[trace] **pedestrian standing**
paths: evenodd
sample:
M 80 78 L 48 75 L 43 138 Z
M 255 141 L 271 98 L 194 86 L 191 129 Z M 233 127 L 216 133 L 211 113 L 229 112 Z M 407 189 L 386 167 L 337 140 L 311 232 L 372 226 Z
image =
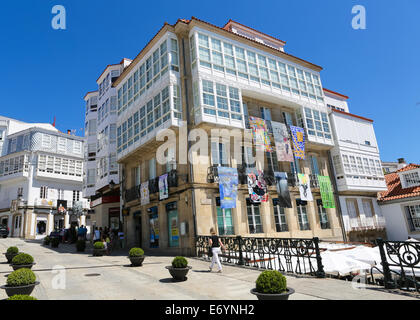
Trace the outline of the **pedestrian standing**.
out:
M 94 233 L 93 236 L 93 242 L 99 241 L 100 239 L 100 230 L 99 232 L 98 227 L 95 227 Z
M 226 249 L 225 248 L 219 237 L 217 236 L 214 228 L 210 229 L 211 236 L 209 240 L 209 245 L 212 251 L 212 261 L 209 270 L 211 272 L 214 265 L 216 263 L 218 267 L 219 268 L 218 273 L 222 273 L 222 266 L 220 262 L 219 255 L 220 253 L 221 255 L 221 247 L 224 251 Z
M 118 237 L 120 245 L 120 248 L 124 248 L 124 233 L 121 228 L 120 231 L 118 233 Z

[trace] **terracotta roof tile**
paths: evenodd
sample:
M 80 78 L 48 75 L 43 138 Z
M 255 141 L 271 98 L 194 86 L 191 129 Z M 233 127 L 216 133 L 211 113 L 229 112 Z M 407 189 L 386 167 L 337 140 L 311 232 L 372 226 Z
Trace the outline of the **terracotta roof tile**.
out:
M 410 164 L 405 167 L 393 173 L 385 175 L 385 178 L 388 190 L 380 193 L 379 197 L 379 201 L 384 201 L 382 202 L 393 200 L 408 198 L 413 197 L 420 196 L 420 186 L 412 187 L 403 189 L 401 183 L 398 173 L 414 169 L 420 168 L 420 165 L 414 164 Z

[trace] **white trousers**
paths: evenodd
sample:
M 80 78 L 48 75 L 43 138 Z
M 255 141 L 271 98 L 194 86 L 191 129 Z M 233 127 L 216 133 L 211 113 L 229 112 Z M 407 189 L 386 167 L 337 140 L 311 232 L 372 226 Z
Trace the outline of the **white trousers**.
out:
M 221 252 L 221 249 L 218 247 L 214 247 L 216 248 L 212 248 L 212 261 L 210 267 L 210 268 L 214 268 L 213 267 L 215 263 L 218 265 L 219 270 L 222 270 L 222 266 L 220 262 L 220 260 L 218 256 Z

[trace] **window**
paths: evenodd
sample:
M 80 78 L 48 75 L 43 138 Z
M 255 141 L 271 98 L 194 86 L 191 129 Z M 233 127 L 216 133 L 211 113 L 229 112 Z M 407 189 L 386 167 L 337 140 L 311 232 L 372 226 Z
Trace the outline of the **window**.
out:
M 46 134 L 42 134 L 42 147 L 45 148 L 51 148 L 51 136 Z
M 73 141 L 73 152 L 76 154 L 81 154 L 82 152 L 82 142 L 80 141 Z
M 331 135 L 329 123 L 327 113 L 305 107 L 304 110 L 308 135 L 320 137 L 324 137 L 327 139 L 331 139 Z
M 346 199 L 346 205 L 349 217 L 352 218 L 357 218 L 359 217 L 359 213 L 358 209 L 357 200 L 355 199 Z
M 219 196 L 216 200 L 217 212 L 217 216 L 218 232 L 220 236 L 229 235 L 234 235 L 234 231 L 232 215 L 232 209 L 224 209 L 220 208 L 220 200 Z
M 171 171 L 176 169 L 176 161 L 175 148 L 172 147 L 168 149 L 167 152 L 166 157 L 167 155 L 166 172 L 168 173 Z
M 287 232 L 288 230 L 288 226 L 285 213 L 285 208 L 280 206 L 279 204 L 279 200 L 277 199 L 273 199 L 274 217 L 275 218 L 276 232 Z
M 88 169 L 87 172 L 87 187 L 94 187 L 96 180 L 96 169 Z
M 47 199 L 48 197 L 48 187 L 46 186 L 41 186 L 40 189 L 40 198 L 43 199 Z
M 365 217 L 373 217 L 374 215 L 374 213 L 372 201 L 371 199 L 362 199 L 363 210 L 365 215 Z
M 17 192 L 17 197 L 20 198 L 18 197 L 23 197 L 23 187 L 18 187 Z
M 328 215 L 326 209 L 323 207 L 321 199 L 317 199 L 316 202 L 317 203 L 318 215 L 320 223 L 321 229 L 330 229 L 330 225 Z
M 58 139 L 57 148 L 58 152 L 65 153 L 67 150 L 67 140 L 68 139 L 64 138 L 59 137 Z
M 310 157 L 311 171 L 313 175 L 320 175 L 320 171 L 317 158 L 318 157 L 314 156 L 311 155 Z
M 223 166 L 227 166 L 230 164 L 229 163 L 226 150 L 226 144 L 213 141 L 211 143 L 211 154 L 212 164 L 215 165 Z
M 80 200 L 80 191 L 74 190 L 73 191 L 73 206 L 75 201 L 76 202 Z
M 263 229 L 261 220 L 259 204 L 255 204 L 250 201 L 250 199 L 247 199 L 247 211 L 248 219 L 249 233 L 252 234 L 263 233 Z
M 133 186 L 140 186 L 141 182 L 141 167 L 140 165 L 132 169 L 133 171 Z
M 156 178 L 156 165 L 155 158 L 153 158 L 149 160 L 149 180 Z
M 407 187 L 419 185 L 420 184 L 420 180 L 419 173 L 417 172 L 413 172 L 411 173 L 403 174 L 406 184 Z
M 304 231 L 305 230 L 310 230 L 310 225 L 308 220 L 307 209 L 307 202 L 299 199 L 296 200 L 297 207 L 298 219 L 300 230 Z
M 410 231 L 420 231 L 420 205 L 414 205 L 412 206 L 406 206 L 406 214 L 410 229 Z

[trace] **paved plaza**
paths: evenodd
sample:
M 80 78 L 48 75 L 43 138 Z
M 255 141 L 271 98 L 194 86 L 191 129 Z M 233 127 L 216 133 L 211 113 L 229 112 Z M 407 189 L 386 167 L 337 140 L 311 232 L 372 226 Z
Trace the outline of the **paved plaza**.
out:
M 126 251 L 114 252 L 111 256 L 93 257 L 92 250 L 89 245 L 85 253 L 77 253 L 74 245 L 61 245 L 57 250 L 43 245 L 38 241 L 28 241 L 12 238 L 0 239 L 0 252 L 4 253 L 8 247 L 14 245 L 18 247 L 21 252 L 29 253 L 34 257 L 36 265 L 32 268 L 41 284 L 36 287 L 32 295 L 41 300 L 57 299 L 62 300 L 91 300 L 95 299 L 104 300 L 118 299 L 133 300 L 220 300 L 256 300 L 256 297 L 249 292 L 254 286 L 260 271 L 232 266 L 224 266 L 223 273 L 208 272 L 209 263 L 193 258 L 188 259 L 192 269 L 188 275 L 188 280 L 183 282 L 173 282 L 165 266 L 169 265 L 173 257 L 147 256 L 142 267 L 131 267 Z M 311 277 L 301 277 L 287 276 L 288 286 L 295 289 L 296 293 L 291 296 L 291 300 L 328 300 L 332 299 L 359 300 L 398 300 L 415 299 L 415 297 L 400 293 L 387 292 L 380 287 L 368 286 L 364 289 L 354 289 L 351 282 L 334 279 L 319 279 Z M 5 284 L 7 276 L 12 270 L 2 253 L 0 260 L 0 285 Z M 59 267 L 65 267 L 65 283 L 59 281 L 60 274 Z M 5 291 L 0 289 L 0 299 L 7 298 Z M 60 288 L 60 284 L 65 284 L 65 289 L 53 289 L 54 286 Z

